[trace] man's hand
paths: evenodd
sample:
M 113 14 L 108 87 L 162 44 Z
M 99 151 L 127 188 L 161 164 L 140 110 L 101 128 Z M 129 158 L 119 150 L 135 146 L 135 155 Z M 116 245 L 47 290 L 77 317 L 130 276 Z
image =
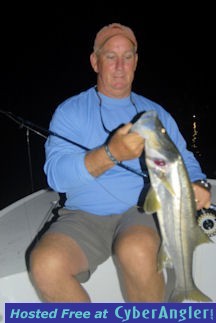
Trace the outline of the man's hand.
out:
M 140 157 L 143 151 L 144 147 L 144 140 L 139 134 L 134 132 L 130 132 L 131 126 L 132 128 L 132 123 L 128 123 L 117 130 L 113 135 L 108 143 L 109 151 L 117 161 L 121 161 L 128 160 Z M 115 164 L 109 157 L 106 152 L 104 145 L 96 149 L 90 151 L 86 153 L 85 158 L 85 164 L 87 169 L 89 173 L 95 177 L 99 176 L 109 169 L 113 167 Z
M 110 140 L 108 144 L 111 152 L 114 157 L 119 161 L 129 160 L 140 157 L 143 151 L 144 147 L 144 140 L 138 133 L 134 132 L 130 132 L 131 126 L 132 128 L 132 123 L 128 123 L 117 130 L 114 134 Z
M 198 185 L 195 184 L 197 183 L 192 183 L 195 195 L 195 200 L 197 208 L 197 210 L 199 210 L 203 208 L 209 208 L 211 203 L 211 193 L 209 191 L 202 187 Z

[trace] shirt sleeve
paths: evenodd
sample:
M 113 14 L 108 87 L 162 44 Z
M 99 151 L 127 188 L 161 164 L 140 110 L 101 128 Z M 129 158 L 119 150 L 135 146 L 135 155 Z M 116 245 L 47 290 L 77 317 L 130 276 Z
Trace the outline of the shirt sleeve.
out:
M 44 170 L 47 177 L 48 185 L 57 192 L 66 192 L 74 189 L 78 190 L 82 186 L 89 182 L 94 180 L 94 178 L 88 171 L 85 165 L 85 155 L 88 150 L 88 147 L 83 146 L 78 142 L 82 142 L 82 138 L 83 134 L 80 130 L 80 125 L 77 119 L 76 113 L 70 112 L 74 109 L 71 108 L 69 113 L 67 109 L 59 107 L 55 112 L 50 123 L 50 131 L 56 135 L 50 135 L 45 143 L 45 159 Z

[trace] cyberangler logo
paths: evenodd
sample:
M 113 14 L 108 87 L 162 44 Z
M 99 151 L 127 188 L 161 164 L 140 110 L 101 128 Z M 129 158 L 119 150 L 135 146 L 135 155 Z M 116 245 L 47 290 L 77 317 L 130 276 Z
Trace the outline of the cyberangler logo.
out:
M 123 322 L 126 322 L 130 320 L 134 320 L 142 318 L 148 320 L 170 320 L 180 322 L 187 320 L 203 322 L 205 321 L 214 320 L 214 312 L 213 308 L 207 308 L 207 306 L 203 308 L 199 308 L 195 307 L 194 309 L 192 305 L 188 306 L 184 305 L 176 308 L 168 306 L 162 305 L 157 308 L 146 308 L 141 310 L 136 306 L 132 306 L 132 308 L 126 308 L 122 305 L 115 308 L 115 316 Z

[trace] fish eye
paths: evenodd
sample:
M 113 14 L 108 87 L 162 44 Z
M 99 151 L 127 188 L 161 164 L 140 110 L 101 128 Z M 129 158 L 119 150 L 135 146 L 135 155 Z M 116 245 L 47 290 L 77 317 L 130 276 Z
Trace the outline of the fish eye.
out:
M 155 165 L 160 166 L 165 166 L 166 164 L 166 162 L 162 159 L 155 159 L 154 161 Z

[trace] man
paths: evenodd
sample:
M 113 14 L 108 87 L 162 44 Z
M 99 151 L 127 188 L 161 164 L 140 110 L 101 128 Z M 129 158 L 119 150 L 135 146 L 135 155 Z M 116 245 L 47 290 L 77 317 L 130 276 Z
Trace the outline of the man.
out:
M 157 255 L 160 239 L 152 216 L 139 212 L 137 205 L 144 183 L 145 173 L 141 171 L 139 158 L 144 150 L 144 140 L 136 133 L 130 131 L 133 119 L 143 111 L 155 109 L 168 132 L 182 154 L 192 182 L 198 181 L 194 186 L 198 209 L 210 205 L 210 193 L 203 173 L 193 154 L 186 149 L 186 144 L 174 120 L 162 107 L 142 96 L 132 92 L 132 85 L 138 60 L 136 36 L 129 27 L 116 23 L 104 27 L 96 35 L 93 52 L 90 57 L 91 65 L 97 75 L 97 86 L 89 89 L 68 99 L 57 107 L 50 124 L 50 130 L 69 140 L 53 136 L 49 137 L 46 143 L 46 160 L 44 168 L 50 187 L 59 192 L 66 192 L 66 202 L 58 219 L 43 236 L 32 252 L 30 264 L 32 279 L 43 300 L 53 302 L 90 302 L 90 297 L 80 283 L 86 281 L 97 266 L 113 254 L 121 271 L 125 289 L 126 301 L 135 302 L 164 302 L 165 288 L 163 274 L 157 272 Z

